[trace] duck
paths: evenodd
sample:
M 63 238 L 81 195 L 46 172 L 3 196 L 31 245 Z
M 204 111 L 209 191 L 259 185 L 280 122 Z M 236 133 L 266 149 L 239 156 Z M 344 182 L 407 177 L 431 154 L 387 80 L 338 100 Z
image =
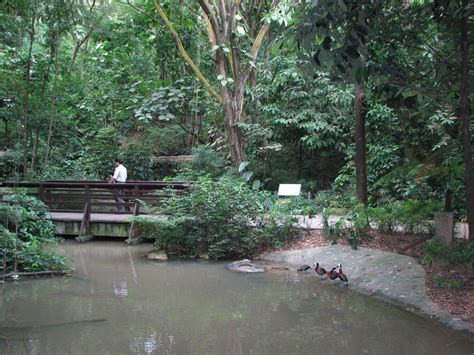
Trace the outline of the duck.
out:
M 338 272 L 336 271 L 337 267 L 335 267 L 330 270 L 332 271 L 327 272 L 327 275 L 330 280 L 335 280 L 338 276 Z
M 317 274 L 323 276 L 325 274 L 327 274 L 327 271 L 323 268 L 319 266 L 319 263 L 314 263 L 316 264 L 313 264 L 314 269 Z
M 338 264 L 337 267 L 339 270 L 337 272 L 337 276 L 338 278 L 346 283 L 348 283 L 348 279 L 346 275 L 343 273 L 342 268 L 342 264 Z
M 311 267 L 309 265 L 305 264 L 301 265 L 298 269 L 297 267 L 297 272 L 303 272 L 309 270 L 307 269 L 311 269 Z

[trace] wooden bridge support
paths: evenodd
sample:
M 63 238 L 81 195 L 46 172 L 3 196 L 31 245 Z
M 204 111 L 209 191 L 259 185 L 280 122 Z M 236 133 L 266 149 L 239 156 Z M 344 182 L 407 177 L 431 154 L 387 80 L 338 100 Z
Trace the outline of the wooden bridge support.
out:
M 190 184 L 182 182 L 142 181 L 130 181 L 124 184 L 110 184 L 104 181 L 47 180 L 39 182 L 5 182 L 1 184 L 2 187 L 21 188 L 27 188 L 30 193 L 37 196 L 49 207 L 52 219 L 55 224 L 57 233 L 61 235 L 76 235 L 77 241 L 88 241 L 94 236 L 125 237 L 128 244 L 137 242 L 137 224 L 134 220 L 128 221 L 128 217 L 141 215 L 140 204 L 142 200 L 152 206 L 159 206 L 162 200 L 168 198 L 172 195 L 186 193 Z M 132 212 L 122 211 L 116 211 L 117 204 L 114 198 L 114 193 L 117 189 L 124 190 L 124 201 L 123 206 L 127 209 L 132 208 Z

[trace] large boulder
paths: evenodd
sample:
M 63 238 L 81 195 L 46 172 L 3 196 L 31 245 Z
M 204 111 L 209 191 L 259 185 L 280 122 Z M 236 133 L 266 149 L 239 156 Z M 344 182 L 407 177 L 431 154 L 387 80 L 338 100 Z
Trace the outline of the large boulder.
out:
M 246 273 L 255 273 L 266 272 L 266 268 L 263 266 L 252 263 L 251 261 L 247 259 L 243 259 L 243 260 L 233 262 L 227 265 L 226 264 L 226 268 L 232 271 Z
M 157 261 L 167 261 L 168 259 L 168 257 L 165 251 L 161 250 L 157 250 L 150 252 L 146 255 L 147 259 Z

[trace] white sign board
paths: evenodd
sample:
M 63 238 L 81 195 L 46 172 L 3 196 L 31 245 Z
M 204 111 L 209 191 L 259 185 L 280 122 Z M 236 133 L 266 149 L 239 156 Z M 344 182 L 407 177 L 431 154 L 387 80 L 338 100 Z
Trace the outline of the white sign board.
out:
M 301 184 L 280 184 L 279 187 L 278 192 L 278 196 L 299 196 L 301 191 Z

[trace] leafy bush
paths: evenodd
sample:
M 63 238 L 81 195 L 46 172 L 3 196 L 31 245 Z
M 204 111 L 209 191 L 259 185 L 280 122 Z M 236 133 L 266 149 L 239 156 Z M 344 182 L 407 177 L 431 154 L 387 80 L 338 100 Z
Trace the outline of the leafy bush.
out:
M 169 254 L 184 256 L 198 256 L 202 250 L 200 241 L 195 239 L 189 231 L 193 229 L 194 219 L 189 217 L 181 217 L 164 219 L 152 219 L 144 217 L 138 217 L 134 220 L 140 225 L 140 234 L 147 237 L 151 236 L 155 240 L 155 244 L 157 248 L 165 250 Z
M 439 288 L 443 288 L 445 284 L 445 281 L 442 275 L 437 274 L 432 277 L 432 281 L 435 286 Z
M 193 172 L 199 175 L 208 174 L 215 177 L 221 175 L 224 171 L 224 169 L 226 162 L 222 156 L 217 152 L 211 148 L 206 146 L 201 146 L 192 150 L 193 160 L 191 164 L 191 168 Z
M 36 271 L 66 268 L 66 258 L 58 255 L 50 249 L 57 245 L 57 240 L 54 236 L 54 227 L 48 216 L 46 206 L 36 198 L 28 196 L 24 193 L 18 193 L 11 196 L 9 204 L 0 204 L 0 219 L 3 223 L 0 227 L 0 246 L 4 252 L 6 257 L 6 262 L 5 269 L 7 272 L 14 271 Z
M 431 279 L 434 285 L 439 288 L 443 288 L 448 287 L 455 290 L 462 290 L 464 286 L 464 281 L 460 278 L 454 278 L 444 279 L 446 278 L 439 274 L 435 274 Z
M 220 259 L 232 257 L 253 256 L 268 248 L 281 245 L 295 234 L 292 227 L 294 220 L 286 215 L 272 210 L 273 203 L 269 194 L 253 190 L 243 181 L 237 177 L 225 175 L 215 179 L 204 177 L 198 178 L 190 193 L 184 196 L 175 196 L 170 198 L 161 212 L 168 214 L 168 220 L 151 220 L 137 219 L 141 236 L 151 236 L 156 240 L 156 244 L 170 254 L 193 257 L 206 252 L 211 259 Z
M 451 247 L 443 243 L 441 239 L 436 237 L 426 242 L 426 251 L 429 256 L 434 260 L 442 261 L 454 265 L 465 265 L 469 267 L 474 266 L 474 242 L 472 241 L 468 242 L 459 240 L 454 242 L 454 243 Z
M 353 194 L 345 191 L 335 190 L 323 190 L 318 192 L 315 196 L 314 201 L 315 205 L 321 208 L 347 208 L 351 206 L 352 202 L 355 198 Z
M 151 180 L 153 173 L 151 155 L 151 149 L 149 145 L 146 145 L 135 142 L 130 143 L 123 151 L 123 157 L 124 163 L 127 169 L 128 175 L 128 180 Z M 112 170 L 112 163 L 108 163 L 111 167 L 110 170 Z
M 461 290 L 463 288 L 464 284 L 463 280 L 458 278 L 452 278 L 448 279 L 448 286 L 453 289 L 457 290 Z
M 331 215 L 331 209 L 323 209 L 324 236 L 331 239 L 335 242 L 340 238 L 344 238 L 348 240 L 353 249 L 357 249 L 360 239 L 365 233 L 368 226 L 368 220 L 367 207 L 359 203 L 355 203 L 352 207 L 347 215 L 332 223 L 328 222 Z
M 117 153 L 119 148 L 118 144 L 119 140 L 119 133 L 116 128 L 110 126 L 99 129 L 94 136 L 86 137 L 94 143 L 87 147 L 85 156 L 84 157 L 84 165 L 87 171 L 102 179 L 108 179 L 113 174 L 114 168 L 114 159 L 118 158 Z
M 404 201 L 396 201 L 382 206 L 370 207 L 368 213 L 372 221 L 376 223 L 378 228 L 382 231 L 390 232 L 395 230 L 398 227 L 407 233 L 426 233 L 431 226 L 430 220 L 436 211 L 439 211 L 441 207 L 439 202 L 431 200 L 427 200 L 423 201 L 419 200 L 408 200 Z

